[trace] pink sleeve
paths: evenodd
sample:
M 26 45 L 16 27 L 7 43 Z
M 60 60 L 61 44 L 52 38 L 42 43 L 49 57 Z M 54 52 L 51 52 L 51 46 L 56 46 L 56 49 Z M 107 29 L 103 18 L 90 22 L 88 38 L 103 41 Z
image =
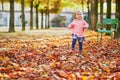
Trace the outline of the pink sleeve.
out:
M 70 23 L 72 24 L 69 24 L 68 28 L 70 28 L 70 29 L 74 27 L 74 23 Z

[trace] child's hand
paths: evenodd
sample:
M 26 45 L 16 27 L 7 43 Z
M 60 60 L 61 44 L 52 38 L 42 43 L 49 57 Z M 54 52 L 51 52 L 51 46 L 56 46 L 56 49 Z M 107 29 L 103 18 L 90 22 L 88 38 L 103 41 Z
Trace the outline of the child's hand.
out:
M 83 27 L 83 29 L 88 29 L 88 27 Z

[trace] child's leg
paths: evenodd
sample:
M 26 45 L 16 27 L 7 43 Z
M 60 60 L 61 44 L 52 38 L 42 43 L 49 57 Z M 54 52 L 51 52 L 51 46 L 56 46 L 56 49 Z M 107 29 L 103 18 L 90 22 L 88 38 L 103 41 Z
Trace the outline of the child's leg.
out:
M 72 49 L 74 50 L 77 39 L 77 36 L 73 34 L 72 35 Z
M 78 38 L 79 48 L 79 52 L 82 53 L 83 41 L 85 41 L 85 37 L 80 37 Z
M 72 39 L 72 49 L 74 50 L 77 39 Z
M 83 42 L 79 42 L 79 52 L 82 52 L 82 46 Z

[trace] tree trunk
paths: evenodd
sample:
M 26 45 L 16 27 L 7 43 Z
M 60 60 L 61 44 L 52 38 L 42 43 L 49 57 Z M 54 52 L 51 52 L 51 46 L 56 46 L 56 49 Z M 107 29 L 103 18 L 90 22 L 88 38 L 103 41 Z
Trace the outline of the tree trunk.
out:
M 45 29 L 49 28 L 47 26 L 48 17 L 47 19 L 47 10 L 45 13 Z
M 111 0 L 107 0 L 107 18 L 111 18 Z
M 100 0 L 100 22 L 102 22 L 103 18 L 103 2 L 104 4 L 103 0 Z
M 48 12 L 48 29 L 50 28 L 49 21 L 49 17 L 50 19 L 49 14 L 49 10 Z
M 111 18 L 111 0 L 107 0 L 107 18 Z M 111 25 L 107 25 L 106 29 L 109 30 L 110 30 Z M 106 35 L 111 35 L 107 33 L 106 33 Z
M 90 22 L 91 24 L 90 12 L 90 8 L 89 3 L 90 5 L 90 0 L 88 0 L 87 4 L 88 12 L 88 21 L 89 25 L 91 25 Z
M 39 21 L 38 16 L 38 6 L 40 5 L 36 5 L 36 29 L 38 30 L 39 29 L 38 24 L 38 19 Z
M 30 9 L 31 7 L 30 14 L 30 30 L 33 30 L 33 1 L 35 0 L 31 0 L 30 3 Z
M 118 26 L 118 30 L 116 34 L 115 32 L 115 38 L 120 38 L 120 0 L 116 0 L 116 18 L 118 18 L 119 23 Z
M 48 29 L 49 27 L 49 0 L 47 0 L 46 5 L 47 3 L 46 7 L 45 16 L 46 21 L 45 19 L 45 28 Z
M 84 1 L 82 0 L 82 11 L 84 14 Z
M 2 11 L 4 11 L 4 3 L 5 2 L 1 1 L 2 7 Z
M 96 24 L 98 20 L 98 0 L 92 0 L 91 3 L 91 26 L 93 30 L 96 30 Z
M 41 29 L 43 29 L 43 14 L 44 14 L 42 9 L 41 12 Z
M 9 32 L 15 32 L 14 25 L 14 0 L 10 0 L 10 21 Z
M 22 11 L 21 9 L 22 13 L 22 31 L 25 31 L 25 23 L 26 25 L 25 20 L 24 7 L 24 0 L 21 1 L 21 5 Z

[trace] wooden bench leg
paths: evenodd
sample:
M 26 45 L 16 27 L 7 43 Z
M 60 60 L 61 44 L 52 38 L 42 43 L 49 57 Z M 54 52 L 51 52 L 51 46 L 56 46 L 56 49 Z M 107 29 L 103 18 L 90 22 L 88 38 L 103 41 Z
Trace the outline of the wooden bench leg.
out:
M 119 45 L 118 41 L 118 37 L 117 40 L 117 45 Z
M 97 31 L 97 42 L 99 42 L 99 33 Z
M 101 32 L 100 43 L 102 42 L 102 34 Z
M 119 39 L 118 35 L 118 31 L 117 34 L 117 45 L 119 45 L 118 39 Z
M 112 44 L 113 35 L 111 32 L 111 42 Z

